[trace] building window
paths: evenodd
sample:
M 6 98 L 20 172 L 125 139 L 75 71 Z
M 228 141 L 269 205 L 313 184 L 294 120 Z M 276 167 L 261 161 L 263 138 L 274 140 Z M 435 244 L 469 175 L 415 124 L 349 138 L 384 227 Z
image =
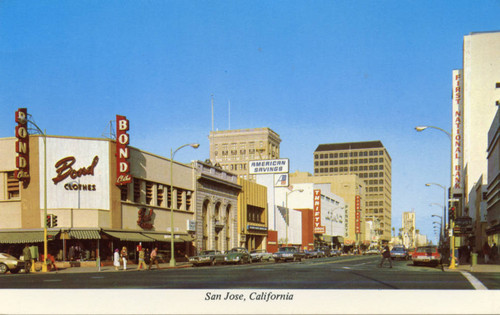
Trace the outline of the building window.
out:
M 133 190 L 134 202 L 139 203 L 140 201 L 140 185 L 141 183 L 140 179 L 138 179 L 134 178 L 133 183 Z
M 10 199 L 18 199 L 20 196 L 20 183 L 18 179 L 14 177 L 14 172 L 7 172 L 7 198 Z
M 164 196 L 164 186 L 162 185 L 158 185 L 157 192 L 157 205 L 159 206 L 163 206 Z
M 121 185 L 120 187 L 120 191 L 121 201 L 127 201 L 128 191 L 128 185 Z
M 318 154 L 315 154 L 314 158 L 317 159 L 318 159 L 319 155 L 318 157 Z
M 334 158 L 338 158 L 338 153 L 334 153 Z
M 151 204 L 153 197 L 153 183 L 148 181 L 147 183 L 146 181 L 146 204 L 151 205 Z

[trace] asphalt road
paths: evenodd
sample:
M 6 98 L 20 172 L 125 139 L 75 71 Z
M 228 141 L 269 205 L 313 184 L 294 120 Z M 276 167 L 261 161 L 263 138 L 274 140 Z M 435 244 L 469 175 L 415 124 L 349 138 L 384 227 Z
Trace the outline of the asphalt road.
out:
M 392 270 L 387 264 L 382 268 L 378 268 L 380 256 L 343 256 L 330 258 L 310 259 L 301 262 L 279 263 L 268 262 L 243 265 L 227 265 L 145 271 L 120 271 L 77 273 L 19 274 L 12 275 L 8 274 L 0 276 L 0 288 L 45 289 L 133 289 L 145 288 L 152 289 L 340 289 L 344 290 L 357 289 L 372 289 L 463 290 L 474 290 L 474 286 L 459 272 L 444 272 L 438 267 L 413 266 L 410 261 L 394 261 Z M 500 289 L 500 275 L 484 273 L 476 276 L 488 289 Z

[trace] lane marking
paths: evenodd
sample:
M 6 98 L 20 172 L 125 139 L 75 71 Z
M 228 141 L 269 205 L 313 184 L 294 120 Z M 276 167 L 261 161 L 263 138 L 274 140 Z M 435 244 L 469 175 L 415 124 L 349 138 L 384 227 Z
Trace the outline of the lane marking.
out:
M 479 280 L 469 273 L 465 271 L 460 271 L 460 272 L 471 284 L 476 290 L 488 290 L 488 288 L 483 285 Z
M 45 282 L 59 282 L 63 280 L 60 279 L 50 279 L 46 280 L 42 280 Z

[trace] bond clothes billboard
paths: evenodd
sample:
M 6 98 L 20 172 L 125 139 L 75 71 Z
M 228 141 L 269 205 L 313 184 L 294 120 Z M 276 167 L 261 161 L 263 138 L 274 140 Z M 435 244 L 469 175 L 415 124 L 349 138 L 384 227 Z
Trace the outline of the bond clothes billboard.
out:
M 59 138 L 47 137 L 47 208 L 52 209 L 99 209 L 110 210 L 109 161 L 109 142 L 105 140 Z M 40 166 L 40 207 L 43 208 L 44 180 L 43 172 L 44 166 L 43 138 L 39 138 Z

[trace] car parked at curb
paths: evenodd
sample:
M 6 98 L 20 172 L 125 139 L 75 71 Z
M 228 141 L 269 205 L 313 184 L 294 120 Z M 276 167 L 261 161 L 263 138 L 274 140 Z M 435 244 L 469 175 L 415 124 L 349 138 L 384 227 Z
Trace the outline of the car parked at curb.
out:
M 250 251 L 250 255 L 252 260 L 252 262 L 256 261 L 260 262 L 265 260 L 266 261 L 270 261 L 272 258 L 272 254 L 263 249 L 258 249 Z
M 364 253 L 367 255 L 380 255 L 380 253 L 379 249 L 375 248 L 371 248 L 369 249 Z
M 225 263 L 232 263 L 239 264 L 248 263 L 252 263 L 251 257 L 250 254 L 246 248 L 240 247 L 235 247 L 226 253 L 225 259 Z
M 300 252 L 297 248 L 292 246 L 287 246 L 289 247 L 283 247 L 279 248 L 278 252 L 274 253 L 273 256 L 275 262 L 288 261 L 300 261 L 305 258 L 305 256 L 304 252 Z
M 225 255 L 221 251 L 215 250 L 203 250 L 205 251 L 201 251 L 199 255 L 188 257 L 189 262 L 194 266 L 209 265 L 215 266 L 213 265 L 221 264 L 225 262 Z
M 8 271 L 13 274 L 17 273 L 22 270 L 23 270 L 27 273 L 31 272 L 30 271 L 30 263 L 20 260 L 13 256 L 9 254 L 5 253 L 0 253 L 0 274 L 4 274 Z
M 425 246 L 417 247 L 412 256 L 413 265 L 429 264 L 430 265 L 437 265 L 439 264 L 441 260 L 441 256 L 438 250 L 438 247 L 433 245 L 427 245 L 429 246 Z

